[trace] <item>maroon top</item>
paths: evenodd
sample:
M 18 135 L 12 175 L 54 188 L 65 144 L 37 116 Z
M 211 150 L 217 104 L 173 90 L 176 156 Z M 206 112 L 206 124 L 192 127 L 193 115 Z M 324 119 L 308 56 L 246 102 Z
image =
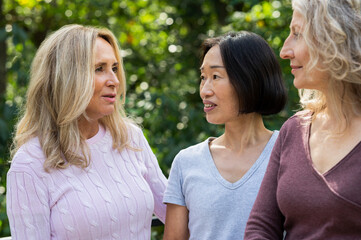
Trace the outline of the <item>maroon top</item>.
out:
M 311 158 L 309 145 L 310 125 L 309 121 L 303 120 L 297 114 L 286 121 L 282 127 L 278 138 L 273 150 L 266 173 L 246 227 L 245 239 L 282 239 L 285 230 L 287 239 L 361 239 L 361 142 L 338 163 L 324 174 L 320 174 L 313 166 Z

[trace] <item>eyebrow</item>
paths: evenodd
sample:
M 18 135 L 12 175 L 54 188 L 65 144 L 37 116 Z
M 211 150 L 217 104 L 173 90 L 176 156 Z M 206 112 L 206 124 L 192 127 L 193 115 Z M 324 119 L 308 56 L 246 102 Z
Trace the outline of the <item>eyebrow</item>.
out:
M 295 31 L 296 28 L 300 29 L 301 27 L 297 24 L 293 24 L 295 25 L 290 25 L 289 28 L 293 31 Z
M 108 64 L 105 62 L 100 62 L 95 64 L 97 66 L 103 66 Z M 116 62 L 111 65 L 113 66 L 118 66 L 119 64 L 120 63 Z
M 223 66 L 217 65 L 213 65 L 209 67 L 212 69 L 217 68 L 226 68 Z M 204 68 L 205 67 L 201 67 L 200 70 L 203 70 Z

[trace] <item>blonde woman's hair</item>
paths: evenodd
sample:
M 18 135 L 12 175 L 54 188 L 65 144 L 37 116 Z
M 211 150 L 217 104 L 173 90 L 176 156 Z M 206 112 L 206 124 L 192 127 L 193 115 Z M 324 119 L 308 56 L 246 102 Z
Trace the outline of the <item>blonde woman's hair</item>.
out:
M 123 106 L 125 98 L 126 87 L 122 59 L 117 41 L 112 32 L 105 28 L 100 28 L 77 25 L 66 25 L 50 35 L 43 42 L 37 52 L 31 66 L 30 81 L 27 93 L 27 101 L 23 108 L 20 119 L 16 126 L 16 133 L 13 141 L 12 152 L 12 157 L 20 147 L 32 138 L 38 137 L 41 146 L 46 158 L 43 166 L 46 171 L 53 169 L 62 169 L 72 165 L 85 168 L 89 165 L 90 161 L 89 149 L 79 130 L 78 123 L 79 118 L 83 117 L 89 119 L 85 111 L 93 95 L 94 89 L 95 61 L 95 42 L 97 37 L 101 37 L 111 44 L 120 67 L 117 75 L 119 82 L 119 87 L 117 99 L 115 103 L 115 111 L 99 120 L 111 133 L 113 140 L 113 148 L 120 151 L 125 147 L 129 146 L 127 127 L 129 121 L 126 117 Z
M 304 108 L 314 112 L 314 117 L 321 112 L 327 107 L 329 112 L 338 120 L 339 125 L 337 131 L 342 132 L 349 126 L 350 119 L 352 115 L 361 115 L 361 18 L 360 14 L 361 0 L 292 0 L 293 9 L 301 14 L 305 21 L 304 30 L 302 34 L 309 50 L 310 60 L 306 69 L 316 69 L 325 72 L 328 77 L 328 87 L 327 91 L 328 97 L 328 106 L 326 106 L 326 98 L 320 91 L 303 89 L 300 92 L 301 103 Z

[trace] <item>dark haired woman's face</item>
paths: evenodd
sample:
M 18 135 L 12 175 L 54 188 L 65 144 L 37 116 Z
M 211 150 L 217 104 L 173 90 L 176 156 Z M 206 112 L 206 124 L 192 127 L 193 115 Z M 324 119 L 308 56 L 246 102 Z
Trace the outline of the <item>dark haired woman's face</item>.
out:
M 119 81 L 116 74 L 118 70 L 118 63 L 114 51 L 112 47 L 107 41 L 102 38 L 97 37 L 95 47 L 95 68 L 94 91 L 93 96 L 86 110 L 88 116 L 93 119 L 99 119 L 105 116 L 110 114 L 114 111 L 115 107 L 114 106 L 116 99 L 119 85 Z
M 237 95 L 233 86 L 230 81 L 222 60 L 219 44 L 209 50 L 205 56 L 201 68 L 201 74 L 200 95 L 204 104 L 204 111 L 206 114 L 207 122 L 215 124 L 223 124 L 237 119 L 239 110 L 239 105 Z

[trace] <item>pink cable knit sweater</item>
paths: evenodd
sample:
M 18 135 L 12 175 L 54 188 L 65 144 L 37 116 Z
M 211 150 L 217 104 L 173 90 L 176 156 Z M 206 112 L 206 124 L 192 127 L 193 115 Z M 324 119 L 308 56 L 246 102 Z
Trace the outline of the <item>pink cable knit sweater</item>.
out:
M 166 185 L 166 180 L 158 165 L 157 160 L 140 129 L 130 125 L 130 133 L 133 146 L 140 148 L 143 151 L 134 151 L 126 148 L 120 153 L 112 149 L 112 138 L 109 132 L 101 127 L 97 135 L 87 140 L 91 153 L 91 164 L 87 169 L 83 169 L 73 166 L 63 170 L 54 170 L 48 173 L 43 170 L 43 163 L 45 158 L 37 138 L 31 140 L 20 148 L 13 160 L 7 176 L 7 211 L 10 223 L 12 239 L 35 239 L 39 240 L 54 239 L 102 239 L 130 239 L 150 239 L 151 220 L 153 212 L 164 222 L 166 206 L 161 202 Z

